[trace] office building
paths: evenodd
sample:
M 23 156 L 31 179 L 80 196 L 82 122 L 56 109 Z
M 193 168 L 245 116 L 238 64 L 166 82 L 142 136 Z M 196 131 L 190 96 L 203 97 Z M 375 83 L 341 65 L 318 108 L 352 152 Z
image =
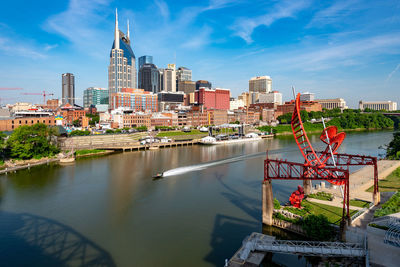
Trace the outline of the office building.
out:
M 212 88 L 212 84 L 208 81 L 204 80 L 200 80 L 196 81 L 196 90 L 198 90 L 202 87 L 211 89 Z
M 319 103 L 320 103 L 323 109 L 329 109 L 327 110 L 338 108 L 342 110 L 348 108 L 344 99 L 340 98 L 335 98 L 337 99 L 320 99 L 314 100 Z
M 160 92 L 160 73 L 156 66 L 153 64 L 146 63 L 142 65 L 142 66 L 139 70 L 138 74 L 138 78 L 139 88 L 149 92 L 157 93 Z
M 258 103 L 275 103 L 279 105 L 283 104 L 282 103 L 282 95 L 280 92 L 276 91 L 273 91 L 269 93 L 260 93 L 258 99 Z
M 122 88 L 137 88 L 136 75 L 136 60 L 135 56 L 131 47 L 130 35 L 129 30 L 129 22 L 126 36 L 118 27 L 118 16 L 116 12 L 114 43 L 111 50 L 110 57 L 110 64 L 108 69 L 109 91 L 110 96 L 109 100 L 110 104 L 110 109 L 114 109 L 116 108 L 114 104 L 117 103 L 112 99 L 111 95 L 115 95 L 120 92 Z
M 162 91 L 157 94 L 158 98 L 158 103 L 159 111 L 172 110 L 176 109 L 177 107 L 182 105 L 184 102 L 184 98 L 185 94 L 182 92 L 170 92 Z
M 204 88 L 203 87 L 201 88 L 195 92 L 195 99 L 197 103 L 205 109 L 212 109 L 229 110 L 230 108 L 230 90 L 228 89 L 222 89 L 218 88 L 214 89 Z
M 192 79 L 192 70 L 189 69 L 185 67 L 179 67 L 176 72 L 178 82 L 179 81 L 191 81 Z
M 196 89 L 196 83 L 193 81 L 188 80 L 186 81 L 179 81 L 178 84 L 178 91 L 183 92 L 186 94 L 194 93 Z
M 114 93 L 110 95 L 114 102 L 113 105 L 116 108 L 126 108 L 130 109 L 134 111 L 146 111 L 157 112 L 158 107 L 157 106 L 158 102 L 157 101 L 157 95 L 152 93 L 153 92 L 148 92 L 142 89 L 128 88 L 122 88 L 120 92 Z
M 92 87 L 88 87 L 90 88 L 85 89 L 83 95 L 83 102 L 84 108 L 88 108 L 92 105 L 96 106 L 97 105 L 103 105 L 107 104 L 108 106 L 109 98 L 109 93 L 108 89 L 102 88 Z
M 230 99 L 230 110 L 235 110 L 240 108 L 244 108 L 245 106 L 245 104 L 243 100 L 241 99 Z
M 69 103 L 72 105 L 76 104 L 75 103 L 75 82 L 74 75 L 71 73 L 65 73 L 63 74 L 62 75 L 62 103 L 64 104 Z
M 163 89 L 162 91 L 169 92 L 176 92 L 176 73 L 175 64 L 168 64 L 168 67 L 162 71 L 162 75 Z
M 300 96 L 300 101 L 314 101 L 315 97 L 315 94 L 314 93 L 306 92 L 304 94 L 303 92 Z
M 144 64 L 153 64 L 153 56 L 145 55 L 140 57 L 139 56 L 138 63 L 138 70 L 140 70 Z
M 270 76 L 256 76 L 258 77 L 254 77 L 249 80 L 249 92 L 268 93 L 272 91 L 272 78 L 271 80 Z
M 359 101 L 359 109 L 362 110 L 366 109 L 367 108 L 373 110 L 380 110 L 393 111 L 397 110 L 397 102 L 389 101 Z

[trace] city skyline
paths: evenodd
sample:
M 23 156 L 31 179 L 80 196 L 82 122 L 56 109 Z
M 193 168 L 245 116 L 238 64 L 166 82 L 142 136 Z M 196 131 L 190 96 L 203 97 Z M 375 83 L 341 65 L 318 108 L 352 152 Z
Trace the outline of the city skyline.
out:
M 72 1 L 60 3 L 46 3 L 48 14 L 33 3 L 24 3 L 23 7 L 31 10 L 32 18 L 26 18 L 17 1 L 5 3 L 1 12 L 0 27 L 0 87 L 23 87 L 25 92 L 39 92 L 45 89 L 61 99 L 60 74 L 68 72 L 75 74 L 75 95 L 80 96 L 87 87 L 107 87 L 107 69 L 114 28 L 114 11 L 118 7 L 122 31 L 127 31 L 123 22 L 129 19 L 131 23 L 131 38 L 136 56 L 152 55 L 157 66 L 165 66 L 170 63 L 188 67 L 193 71 L 193 80 L 209 80 L 215 87 L 230 88 L 234 97 L 247 90 L 250 77 L 268 75 L 273 79 L 273 89 L 283 93 L 284 100 L 291 99 L 291 85 L 301 92 L 310 91 L 318 98 L 344 98 L 350 107 L 356 108 L 359 100 L 390 100 L 399 102 L 397 91 L 400 78 L 398 71 L 400 67 L 400 36 L 397 29 L 400 23 L 398 14 L 399 6 L 394 0 L 381 3 L 367 1 L 337 1 L 328 4 L 315 1 L 284 1 L 254 2 L 221 0 L 215 1 L 204 1 L 195 6 L 167 1 L 157 1 L 133 3 L 125 1 Z M 6 92 L 7 97 L 15 97 L 9 103 L 25 99 L 39 104 L 41 98 L 21 97 L 20 92 Z

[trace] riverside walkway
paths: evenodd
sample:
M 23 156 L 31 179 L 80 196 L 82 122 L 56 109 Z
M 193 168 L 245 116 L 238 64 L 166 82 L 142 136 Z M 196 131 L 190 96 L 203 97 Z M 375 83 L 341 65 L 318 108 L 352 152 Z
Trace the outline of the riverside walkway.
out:
M 275 237 L 253 232 L 247 240 L 243 242 L 243 246 L 239 249 L 226 265 L 232 267 L 255 265 L 256 266 L 260 265 L 264 258 L 266 252 L 293 254 L 307 256 L 336 257 L 364 257 L 368 254 L 364 244 L 358 243 L 326 242 L 305 241 L 275 240 Z

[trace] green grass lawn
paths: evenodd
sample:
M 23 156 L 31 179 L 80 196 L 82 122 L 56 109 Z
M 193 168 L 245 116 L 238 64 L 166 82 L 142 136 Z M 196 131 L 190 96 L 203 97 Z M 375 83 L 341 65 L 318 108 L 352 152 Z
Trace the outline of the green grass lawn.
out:
M 203 133 L 196 129 L 194 129 L 189 132 L 177 131 L 169 131 L 161 132 L 157 134 L 157 137 L 172 137 L 177 136 L 194 135 L 208 135 L 208 133 L 207 132 Z
M 369 206 L 370 202 L 361 200 L 352 199 L 350 201 L 349 200 L 350 206 L 361 207 L 361 208 L 365 208 Z
M 400 168 L 397 168 L 397 169 L 384 179 L 383 180 L 379 180 L 378 184 L 380 193 L 381 192 L 388 192 L 399 191 L 400 189 Z M 367 192 L 373 192 L 373 186 L 371 186 L 368 190 L 367 188 Z
M 106 152 L 108 150 L 94 149 L 90 149 L 92 150 L 86 149 L 88 150 L 78 150 L 74 153 L 76 153 L 76 156 L 80 156 L 90 154 L 94 154 Z
M 398 192 L 392 196 L 389 200 L 382 205 L 382 207 L 376 210 L 374 215 L 375 217 L 379 217 L 395 213 L 400 212 L 400 192 Z
M 322 192 L 318 192 L 315 194 L 309 194 L 308 197 L 321 200 L 332 201 L 333 199 L 333 195 L 330 193 Z
M 342 215 L 342 208 L 327 205 L 308 201 L 303 199 L 302 204 L 305 208 L 301 210 L 293 208 L 285 208 L 285 210 L 287 210 L 291 212 L 302 216 L 312 214 L 317 215 L 321 214 L 325 215 L 328 219 L 329 222 L 335 224 L 339 225 Z M 356 210 L 350 210 L 350 216 L 351 216 L 357 212 Z M 307 209 L 308 211 L 304 210 Z

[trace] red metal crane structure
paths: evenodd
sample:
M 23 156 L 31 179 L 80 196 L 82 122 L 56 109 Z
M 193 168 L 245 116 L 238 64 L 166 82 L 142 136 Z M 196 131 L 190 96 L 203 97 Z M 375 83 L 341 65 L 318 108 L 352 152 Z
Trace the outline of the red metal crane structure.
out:
M 342 132 L 338 133 L 336 126 L 325 127 L 319 139 L 328 145 L 324 151 L 316 151 L 314 150 L 305 130 L 300 114 L 301 107 L 300 94 L 298 94 L 295 100 L 295 105 L 291 121 L 291 127 L 295 140 L 304 159 L 304 163 L 289 162 L 281 159 L 270 159 L 267 152 L 267 157 L 264 163 L 263 202 L 263 223 L 272 225 L 273 202 L 271 181 L 276 179 L 285 180 L 302 180 L 304 185 L 304 191 L 305 195 L 310 194 L 311 184 L 311 180 L 325 180 L 335 185 L 344 186 L 342 221 L 341 225 L 344 226 L 346 222 L 350 222 L 349 202 L 350 198 L 349 191 L 349 166 L 374 165 L 374 191 L 373 198 L 374 204 L 378 204 L 380 200 L 378 184 L 378 179 L 377 158 L 369 156 L 336 153 L 338 149 L 344 140 L 346 135 Z
M 52 93 L 46 92 L 44 89 L 43 92 L 39 93 L 20 93 L 23 95 L 39 95 L 43 96 L 43 103 L 46 104 L 46 96 L 54 96 L 54 94 Z
M 22 90 L 23 88 L 16 87 L 14 88 L 8 88 L 10 87 L 3 88 L 5 87 L 1 88 L 0 86 L 0 90 Z

